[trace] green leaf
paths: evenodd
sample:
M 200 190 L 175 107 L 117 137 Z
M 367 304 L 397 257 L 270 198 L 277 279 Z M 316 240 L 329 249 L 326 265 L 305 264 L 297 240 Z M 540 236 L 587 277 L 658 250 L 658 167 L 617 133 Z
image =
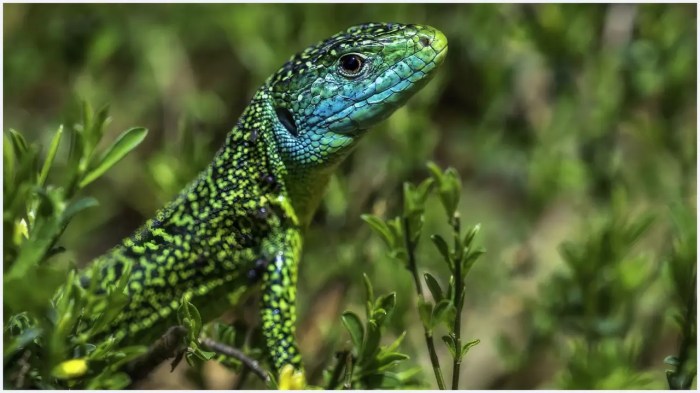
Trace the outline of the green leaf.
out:
M 431 161 L 427 163 L 427 166 L 433 177 L 438 183 L 441 183 L 443 178 L 443 174 L 441 168 L 433 162 Z
M 374 301 L 374 295 L 373 288 L 368 276 L 364 273 L 363 274 L 363 284 L 364 282 L 366 300 L 371 303 L 375 302 Z M 368 310 L 368 315 L 370 314 L 371 310 Z
M 465 247 L 469 247 L 472 243 L 476 235 L 480 232 L 481 226 L 480 222 L 479 224 L 474 225 L 465 235 L 461 244 Z
M 77 175 L 80 168 L 80 164 L 81 160 L 86 159 L 84 150 L 85 142 L 83 134 L 77 129 L 73 128 L 71 132 L 70 146 L 68 158 L 68 166 L 73 173 L 70 175 L 74 176 Z
M 354 346 L 358 354 L 360 353 L 362 348 L 362 344 L 364 340 L 364 329 L 362 323 L 360 319 L 354 312 L 347 311 L 342 314 L 341 318 L 344 325 L 348 331 L 351 337 Z
M 442 336 L 442 338 L 443 342 L 447 345 L 448 349 L 454 359 L 457 355 L 456 342 L 455 337 L 451 334 L 449 335 Z
M 104 129 L 109 121 L 108 112 L 109 114 L 109 104 L 107 104 L 100 109 L 95 117 L 94 121 L 89 125 L 85 122 L 85 127 L 91 127 L 87 131 L 86 137 L 90 141 L 90 145 L 93 149 L 101 139 L 103 135 Z
M 434 178 L 427 178 L 415 189 L 415 195 L 418 202 L 422 207 L 425 203 L 434 183 Z
M 381 371 L 386 369 L 395 365 L 399 362 L 406 360 L 410 358 L 408 355 L 398 352 L 386 352 L 382 351 L 377 357 L 376 363 L 373 366 L 377 371 Z
M 384 309 L 379 308 L 374 310 L 370 319 L 370 320 L 375 321 L 378 326 L 382 326 L 385 321 L 386 321 L 387 313 Z
M 443 294 L 440 286 L 434 276 L 429 273 L 425 273 L 424 278 L 429 289 L 436 303 L 443 299 Z
M 63 125 L 61 125 L 52 139 L 48 152 L 40 173 L 38 184 L 41 186 L 43 186 L 47 178 L 54 160 L 56 154 L 61 140 L 63 132 Z
M 448 299 L 452 299 L 454 298 L 455 290 L 455 279 L 453 275 L 451 275 L 449 281 L 448 286 L 448 290 L 446 298 Z
M 13 147 L 14 147 L 16 156 L 21 160 L 25 154 L 29 149 L 29 147 L 26 141 L 22 135 L 17 131 L 13 129 L 10 129 L 9 132 Z
M 365 214 L 361 215 L 362 220 L 368 223 L 373 230 L 381 237 L 389 248 L 392 248 L 395 243 L 395 239 L 388 225 L 381 219 L 373 215 Z
M 216 357 L 216 352 L 206 351 L 197 348 L 194 353 L 199 359 L 206 361 L 211 360 L 215 355 Z
M 403 182 L 403 212 L 404 216 L 408 217 L 415 211 L 419 210 L 419 206 L 416 203 L 416 199 L 414 195 L 415 189 L 412 183 L 408 182 Z
M 438 166 L 431 162 L 428 163 L 428 167 L 436 181 L 438 186 L 438 192 L 443 206 L 450 220 L 456 212 L 461 192 L 461 183 L 457 171 L 453 168 L 449 168 L 442 172 Z
M 431 239 L 439 252 L 443 257 L 443 258 L 450 268 L 450 270 L 453 270 L 452 265 L 453 267 L 453 261 L 450 255 L 449 249 L 447 244 L 445 240 L 441 236 L 437 234 L 431 235 Z
M 376 307 L 385 310 L 386 315 L 391 315 L 396 305 L 396 293 L 394 292 L 389 293 L 389 294 L 379 297 L 376 302 Z
M 405 337 L 406 335 L 406 331 L 404 331 L 394 342 L 385 348 L 385 350 L 391 352 L 391 351 L 395 351 L 399 346 Z
M 466 256 L 462 262 L 462 275 L 463 279 L 469 272 L 478 258 L 486 252 L 484 249 L 478 249 L 471 251 L 465 247 L 464 252 Z
M 144 128 L 130 128 L 122 133 L 106 151 L 98 162 L 91 171 L 86 174 L 81 181 L 79 186 L 82 188 L 98 178 L 119 161 L 127 154 L 139 145 L 145 138 L 148 131 Z
M 461 348 L 460 359 L 461 359 L 466 355 L 471 348 L 479 344 L 480 340 L 479 339 L 475 339 L 463 345 L 462 350 Z
M 447 299 L 443 299 L 437 303 L 435 307 L 432 312 L 432 320 L 431 318 L 432 326 L 433 327 L 439 323 L 444 322 L 451 304 L 451 301 Z
M 375 353 L 378 349 L 380 338 L 380 330 L 378 324 L 371 320 L 367 324 L 367 334 L 365 342 L 361 353 L 359 363 L 365 363 L 373 358 Z
M 99 205 L 98 201 L 94 198 L 90 197 L 85 197 L 87 198 L 82 198 L 71 203 L 63 212 L 61 219 L 62 223 L 67 223 L 77 214 L 82 211 L 91 207 L 94 207 Z

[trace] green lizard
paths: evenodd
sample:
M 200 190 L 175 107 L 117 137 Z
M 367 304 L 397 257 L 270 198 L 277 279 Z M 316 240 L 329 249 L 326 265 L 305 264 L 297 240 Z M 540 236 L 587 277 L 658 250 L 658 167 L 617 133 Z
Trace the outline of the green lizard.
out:
M 175 312 L 183 295 L 188 293 L 206 321 L 215 317 L 227 307 L 226 295 L 239 288 L 247 288 L 259 283 L 262 288 L 262 328 L 272 365 L 278 372 L 285 364 L 302 371 L 302 361 L 294 336 L 297 269 L 301 255 L 304 232 L 318 204 L 330 175 L 371 126 L 386 118 L 427 82 L 447 55 L 447 40 L 441 32 L 429 26 L 372 23 L 352 27 L 296 54 L 258 90 L 209 166 L 171 202 L 131 236 L 97 260 L 99 287 L 103 288 L 119 279 L 127 262 L 132 264 L 127 286 L 130 301 L 108 333 L 120 340 L 147 344 L 175 323 Z M 92 280 L 86 272 L 84 286 Z

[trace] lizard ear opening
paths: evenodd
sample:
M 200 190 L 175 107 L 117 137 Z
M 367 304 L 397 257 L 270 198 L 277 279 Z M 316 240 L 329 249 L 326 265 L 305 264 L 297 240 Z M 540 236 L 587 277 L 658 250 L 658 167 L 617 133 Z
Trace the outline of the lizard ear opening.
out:
M 285 108 L 281 107 L 276 107 L 275 111 L 279 121 L 287 130 L 291 134 L 295 137 L 299 136 L 298 135 L 298 130 L 294 120 L 293 116 L 289 110 Z

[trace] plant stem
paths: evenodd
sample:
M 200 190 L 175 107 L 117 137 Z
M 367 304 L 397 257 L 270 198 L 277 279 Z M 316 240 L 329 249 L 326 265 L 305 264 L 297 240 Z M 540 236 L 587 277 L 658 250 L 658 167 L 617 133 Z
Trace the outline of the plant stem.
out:
M 336 354 L 337 362 L 332 375 L 329 383 L 326 389 L 329 390 L 334 390 L 340 381 L 340 379 L 343 369 L 346 364 L 346 358 L 350 355 L 349 351 L 345 350 Z
M 264 382 L 268 384 L 270 380 L 268 372 L 261 367 L 257 361 L 249 357 L 239 350 L 209 338 L 205 337 L 200 339 L 200 343 L 205 347 L 215 352 L 237 359 L 242 363 Z
M 406 217 L 402 217 L 402 221 L 404 237 L 404 241 L 408 256 L 408 265 L 415 282 L 416 290 L 421 303 L 424 299 L 422 288 L 418 274 L 416 261 L 415 258 L 415 244 L 411 241 L 409 233 L 410 233 L 409 223 Z M 440 390 L 445 390 L 445 385 L 437 354 L 435 348 L 432 332 L 424 325 L 424 329 L 426 342 L 428 348 L 433 369 L 438 386 Z
M 464 287 L 462 271 L 462 263 L 465 256 L 461 250 L 460 235 L 460 223 L 459 216 L 455 214 L 452 220 L 454 239 L 454 243 L 455 251 L 462 257 L 455 261 L 455 299 L 454 299 L 457 310 L 454 321 L 453 333 L 455 337 L 456 347 L 456 353 L 453 359 L 452 383 L 451 390 L 458 390 L 462 357 L 461 328 L 461 314 L 463 306 L 463 295 Z

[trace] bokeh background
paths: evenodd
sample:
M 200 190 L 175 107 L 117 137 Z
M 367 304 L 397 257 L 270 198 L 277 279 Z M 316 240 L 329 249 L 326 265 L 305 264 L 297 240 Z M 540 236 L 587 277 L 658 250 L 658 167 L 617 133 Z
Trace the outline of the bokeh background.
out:
M 62 241 L 78 264 L 85 264 L 137 228 L 206 165 L 259 85 L 293 53 L 355 23 L 382 21 L 429 24 L 443 31 L 449 39 L 449 55 L 435 80 L 392 117 L 374 130 L 340 168 L 309 231 L 300 273 L 299 334 L 305 361 L 313 374 L 349 342 L 338 317 L 345 308 L 362 312 L 362 272 L 368 275 L 378 293 L 398 292 L 398 304 L 386 339 L 408 332 L 401 349 L 411 355 L 410 365 L 422 367 L 427 387 L 435 387 L 409 272 L 387 256 L 385 246 L 359 217 L 368 212 L 387 218 L 400 213 L 402 182 L 417 182 L 428 176 L 427 160 L 458 169 L 463 183 L 460 211 L 464 225 L 483 224 L 479 241 L 487 250 L 468 277 L 462 338 L 482 340 L 464 359 L 462 388 L 666 388 L 664 357 L 679 352 L 679 329 L 672 316 L 680 311 L 675 282 L 668 266 L 679 231 L 673 224 L 672 211 L 696 223 L 697 14 L 695 5 L 355 4 L 114 5 L 44 5 L 10 4 L 4 6 L 3 129 L 13 128 L 46 145 L 58 125 L 76 123 L 79 97 L 98 107 L 109 102 L 112 121 L 105 140 L 109 141 L 130 125 L 149 128 L 147 141 L 87 190 L 102 206 L 75 219 Z M 215 364 L 207 364 L 200 377 L 192 378 L 184 362 L 173 375 L 165 367 L 142 385 L 151 388 L 230 388 L 236 377 Z M 446 271 L 426 234 L 449 232 L 439 200 L 428 200 L 425 232 L 418 250 L 419 270 L 445 277 Z M 621 216 L 632 223 L 652 216 L 650 225 L 636 242 L 607 242 L 602 227 Z M 574 268 L 561 251 L 565 241 L 583 248 L 583 267 Z M 444 366 L 449 365 L 449 354 L 438 338 L 439 353 Z M 183 128 L 195 133 L 191 144 L 181 144 Z M 601 237 L 602 249 L 591 244 Z

